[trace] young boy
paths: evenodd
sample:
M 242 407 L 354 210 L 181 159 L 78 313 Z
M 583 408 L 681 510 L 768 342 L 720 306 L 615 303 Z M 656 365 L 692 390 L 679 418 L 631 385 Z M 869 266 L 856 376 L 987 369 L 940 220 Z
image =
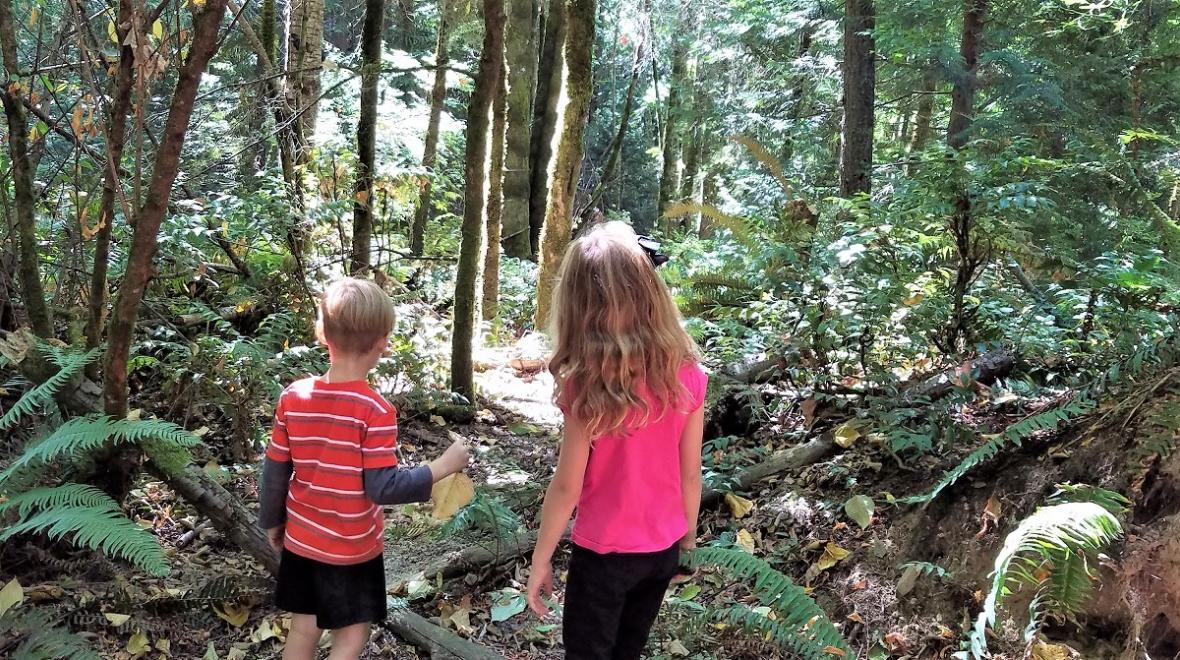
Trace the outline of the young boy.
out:
M 370 625 L 386 617 L 386 596 L 383 561 L 383 505 L 429 500 L 432 483 L 464 469 L 470 457 L 462 442 L 455 442 L 436 461 L 413 468 L 398 467 L 396 453 L 397 424 L 395 408 L 368 386 L 366 378 L 386 349 L 394 321 L 393 301 L 374 283 L 345 277 L 331 285 L 322 298 L 316 328 L 318 339 L 329 348 L 330 368 L 322 376 L 303 379 L 286 388 L 279 399 L 262 475 L 260 524 L 281 556 L 276 593 L 277 606 L 294 614 L 283 657 L 287 660 L 313 660 L 323 629 L 331 630 L 331 660 L 356 660 L 369 639 Z

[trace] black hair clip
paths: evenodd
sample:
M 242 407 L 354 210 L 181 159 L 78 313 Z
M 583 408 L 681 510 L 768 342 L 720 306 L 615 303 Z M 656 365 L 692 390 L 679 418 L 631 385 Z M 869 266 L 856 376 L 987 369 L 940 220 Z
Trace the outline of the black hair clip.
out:
M 659 251 L 660 247 L 660 243 L 649 236 L 643 235 L 638 235 L 638 241 L 639 245 L 647 255 L 654 267 L 658 267 L 668 262 L 670 258 Z

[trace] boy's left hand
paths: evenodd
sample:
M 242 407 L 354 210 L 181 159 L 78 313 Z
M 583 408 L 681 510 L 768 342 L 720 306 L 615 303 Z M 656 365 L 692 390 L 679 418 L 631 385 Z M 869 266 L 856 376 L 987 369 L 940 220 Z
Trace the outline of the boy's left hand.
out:
M 271 528 L 266 531 L 269 542 L 276 552 L 280 552 L 282 551 L 285 534 L 285 524 L 277 527 Z

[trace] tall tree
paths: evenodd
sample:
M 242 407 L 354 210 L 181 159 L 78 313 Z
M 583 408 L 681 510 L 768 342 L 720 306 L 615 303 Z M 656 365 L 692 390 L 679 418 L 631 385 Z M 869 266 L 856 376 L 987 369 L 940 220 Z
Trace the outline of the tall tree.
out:
M 537 40 L 534 28 L 533 0 L 506 0 L 505 59 L 507 80 L 506 119 L 507 123 L 503 185 L 503 244 L 505 253 L 515 258 L 528 258 L 532 253 L 529 228 L 529 208 L 531 181 L 530 158 L 532 130 L 532 108 L 537 66 Z
M 484 32 L 482 52 L 473 90 L 468 105 L 465 158 L 464 204 L 460 253 L 456 277 L 451 366 L 452 390 L 473 402 L 474 398 L 474 380 L 472 356 L 475 325 L 476 285 L 484 237 L 485 178 L 489 127 L 489 112 L 499 84 L 503 58 L 504 0 L 483 0 Z
M 540 247 L 540 237 L 545 221 L 549 189 L 549 171 L 553 153 L 552 145 L 559 122 L 559 105 L 562 83 L 562 73 L 565 54 L 562 45 L 565 41 L 566 27 L 566 0 L 548 0 L 547 10 L 543 15 L 543 39 L 539 53 L 539 64 L 534 106 L 534 129 L 531 139 L 531 177 L 529 215 L 531 249 L 534 255 L 538 254 Z
M 930 63 L 923 73 L 922 87 L 915 114 L 911 139 L 907 147 L 908 154 L 912 157 L 924 149 L 932 134 L 931 126 L 938 80 L 938 72 L 934 63 Z M 910 161 L 907 165 L 907 174 L 913 175 L 917 168 L 916 163 Z
M 497 317 L 500 280 L 501 240 L 505 203 L 504 186 L 505 174 L 507 88 L 505 71 L 502 66 L 500 80 L 492 110 L 492 126 L 489 136 L 490 145 L 489 154 L 486 219 L 486 245 L 483 276 L 482 318 L 487 321 Z
M 571 216 L 584 150 L 583 141 L 592 94 L 592 58 L 595 39 L 595 0 L 568 0 L 565 22 L 566 30 L 564 46 L 564 76 L 561 94 L 566 102 L 561 116 L 560 137 L 553 164 L 543 232 L 541 237 L 540 266 L 536 319 L 536 327 L 546 327 L 558 268 L 571 238 Z
M 662 217 L 667 206 L 676 196 L 679 189 L 679 164 L 682 139 L 680 134 L 682 123 L 684 88 L 687 70 L 688 50 L 690 35 L 690 8 L 687 0 L 683 0 L 679 5 L 673 37 L 669 86 L 663 129 L 662 152 L 662 165 L 659 189 L 658 209 Z
M 357 131 L 357 153 L 358 157 L 354 195 L 351 272 L 356 275 L 371 268 L 371 249 L 373 229 L 374 175 L 375 165 L 375 139 L 377 115 L 377 85 L 381 71 L 385 0 L 366 0 L 361 48 L 362 54 L 362 76 L 360 102 L 360 112 Z
M 0 0 L 0 46 L 7 78 L 0 87 L 0 95 L 7 121 L 9 149 L 15 194 L 14 201 L 19 249 L 21 290 L 25 309 L 34 332 L 41 337 L 52 336 L 52 324 L 40 277 L 36 239 L 35 196 L 33 188 L 34 170 L 29 151 L 27 114 L 22 96 L 29 94 L 31 81 L 22 79 L 17 51 L 17 40 L 10 0 Z
M 840 159 L 840 195 L 846 198 L 859 193 L 869 193 L 871 188 L 875 93 L 875 53 L 873 32 L 875 25 L 873 0 L 845 0 L 843 82 L 844 112 Z
M 314 134 L 317 121 L 319 97 L 321 93 L 321 75 L 324 26 L 324 0 L 290 0 L 289 38 L 287 67 L 288 81 L 288 98 L 298 114 L 299 132 L 305 142 L 310 142 Z M 307 158 L 305 153 L 300 158 Z
M 428 222 L 431 215 L 432 195 L 432 172 L 436 165 L 438 143 L 442 112 L 446 94 L 446 73 L 449 60 L 448 42 L 449 36 L 449 20 L 447 0 L 439 0 L 439 22 L 435 53 L 435 68 L 428 125 L 425 140 L 422 164 L 427 173 L 422 182 L 411 230 L 411 254 L 420 255 L 424 252 L 425 233 Z

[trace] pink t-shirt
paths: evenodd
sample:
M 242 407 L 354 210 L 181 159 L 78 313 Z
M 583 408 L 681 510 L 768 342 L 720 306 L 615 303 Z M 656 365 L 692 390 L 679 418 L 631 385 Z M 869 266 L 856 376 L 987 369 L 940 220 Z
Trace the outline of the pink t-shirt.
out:
M 653 410 L 652 421 L 640 429 L 614 436 L 605 436 L 595 440 L 589 455 L 572 535 L 574 544 L 598 553 L 640 553 L 666 550 L 681 540 L 688 530 L 682 495 L 679 446 L 688 417 L 703 405 L 708 377 L 695 362 L 680 368 L 679 377 L 686 390 L 679 403 L 661 415 Z

